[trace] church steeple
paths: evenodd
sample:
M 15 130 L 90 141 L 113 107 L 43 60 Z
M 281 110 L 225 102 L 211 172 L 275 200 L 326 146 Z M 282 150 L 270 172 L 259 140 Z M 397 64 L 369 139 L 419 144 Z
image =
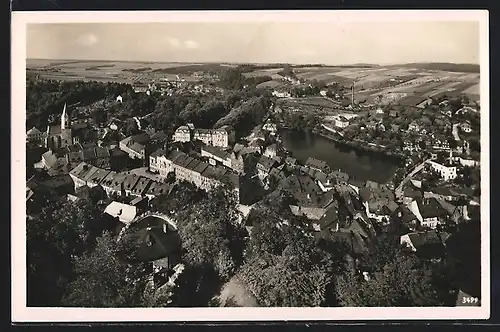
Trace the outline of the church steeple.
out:
M 66 109 L 67 106 L 65 102 L 63 110 L 61 117 L 61 128 L 62 130 L 71 128 L 70 127 L 70 121 L 69 116 L 66 110 Z

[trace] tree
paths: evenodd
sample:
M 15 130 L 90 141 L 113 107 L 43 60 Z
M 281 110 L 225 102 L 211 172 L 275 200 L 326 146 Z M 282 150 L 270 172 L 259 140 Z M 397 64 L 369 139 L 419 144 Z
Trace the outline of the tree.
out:
M 152 208 L 157 211 L 168 215 L 172 215 L 176 216 L 186 210 L 191 204 L 195 204 L 205 197 L 206 193 L 202 190 L 199 189 L 191 183 L 186 181 L 181 181 L 173 187 L 169 193 L 160 195 L 151 201 Z
M 131 268 L 119 255 L 121 247 L 116 243 L 116 239 L 112 237 L 109 233 L 104 233 L 97 241 L 95 249 L 75 259 L 75 267 L 78 277 L 68 285 L 68 290 L 63 299 L 63 304 L 67 306 L 90 307 L 130 307 L 141 306 L 142 302 L 142 293 L 144 289 L 146 281 L 140 279 L 140 275 L 147 275 L 147 271 L 144 265 L 140 264 Z
M 414 255 L 405 255 L 401 253 L 397 253 L 390 261 L 385 264 L 378 270 L 371 274 L 369 280 L 365 280 L 356 273 L 351 271 L 338 277 L 336 284 L 336 294 L 340 305 L 346 307 L 372 307 L 427 306 L 439 306 L 444 304 L 434 283 L 434 272 L 431 267 L 421 261 Z
M 330 297 L 331 277 L 335 267 L 334 260 L 329 252 L 324 250 L 316 245 L 316 241 L 310 235 L 306 229 L 300 227 L 305 222 L 290 214 L 281 215 L 279 207 L 275 208 L 264 205 L 255 208 L 254 223 L 252 234 L 245 252 L 246 261 L 237 275 L 247 286 L 250 291 L 256 296 L 258 303 L 264 306 L 318 306 L 327 305 L 331 301 Z
M 239 218 L 239 212 L 237 211 L 235 201 L 223 187 L 218 187 L 209 193 L 207 197 L 194 204 L 190 205 L 178 220 L 179 226 L 179 233 L 183 242 L 183 246 L 186 250 L 185 259 L 189 265 L 197 266 L 212 265 L 219 274 L 222 280 L 226 280 L 234 274 L 234 270 L 241 261 L 243 248 L 241 233 L 237 226 Z
M 78 203 L 74 203 L 66 201 L 61 201 L 45 206 L 40 213 L 27 219 L 27 255 L 28 273 L 27 277 L 28 295 L 28 306 L 55 306 L 60 305 L 60 299 L 66 288 L 67 283 L 74 277 L 73 257 L 83 254 L 92 247 L 95 237 L 98 233 L 100 222 L 100 213 L 94 205 L 83 200 Z

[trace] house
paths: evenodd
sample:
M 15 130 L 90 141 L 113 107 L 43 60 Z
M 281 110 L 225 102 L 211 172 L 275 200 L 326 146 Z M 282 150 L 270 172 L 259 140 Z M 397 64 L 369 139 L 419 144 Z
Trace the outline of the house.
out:
M 439 232 L 432 230 L 434 231 L 417 232 L 413 232 L 400 236 L 400 244 L 403 250 L 407 250 L 415 253 L 421 257 L 428 258 L 438 258 L 443 257 L 445 253 L 445 249 L 441 235 Z
M 334 125 L 339 128 L 345 128 L 349 126 L 349 122 L 346 117 L 342 116 L 340 116 L 335 118 L 334 119 Z
M 272 93 L 272 95 L 278 98 L 287 98 L 291 97 L 291 96 L 290 92 L 286 91 L 278 91 L 274 90 Z
M 211 146 L 203 146 L 201 149 L 201 156 L 209 158 L 209 163 L 214 166 L 218 163 L 219 163 L 227 167 L 231 168 L 231 161 L 232 161 L 230 153 L 221 149 L 217 147 Z
M 435 229 L 437 226 L 445 221 L 449 218 L 449 214 L 435 198 L 426 198 L 420 203 L 418 203 L 418 209 L 421 216 L 422 217 L 421 226 L 425 228 Z
M 472 131 L 471 125 L 469 121 L 466 121 L 460 124 L 460 128 L 463 132 L 467 133 L 471 133 Z
M 324 214 L 329 206 L 334 202 L 334 196 L 332 191 L 324 192 L 320 187 L 309 175 L 301 174 L 293 174 L 280 182 L 280 187 L 294 198 L 295 203 L 290 205 L 291 212 L 297 215 L 305 215 L 307 218 L 316 220 L 321 218 Z
M 123 151 L 128 154 L 130 158 L 135 159 L 141 159 L 145 160 L 147 157 L 147 146 L 150 141 L 150 136 L 146 133 L 136 135 L 127 137 L 119 142 L 119 148 Z
M 27 131 L 26 136 L 26 142 L 40 144 L 42 144 L 44 139 L 44 133 L 43 133 L 36 128 L 34 127 Z
M 403 203 L 406 204 L 407 204 L 415 200 L 421 200 L 423 196 L 421 191 L 415 189 L 410 186 L 407 187 L 403 189 Z
M 278 142 L 271 144 L 264 149 L 263 155 L 269 157 L 269 158 L 273 158 L 278 156 L 282 156 L 284 155 L 284 151 L 280 143 Z
M 315 171 L 313 177 L 316 180 L 322 191 L 326 192 L 332 190 L 334 187 L 335 181 L 333 177 L 323 172 L 319 171 Z
M 114 218 L 118 218 L 121 222 L 127 224 L 132 222 L 135 218 L 137 214 L 137 208 L 134 206 L 114 201 L 105 208 L 104 213 L 109 215 Z
M 364 181 L 358 180 L 353 178 L 349 178 L 347 182 L 348 185 L 358 193 L 359 193 L 359 190 L 364 187 L 365 183 Z
M 331 172 L 330 168 L 326 162 L 322 160 L 314 159 L 316 158 L 309 157 L 304 165 L 310 168 L 318 170 L 326 173 L 330 173 Z
M 371 181 L 367 181 L 365 186 L 359 189 L 359 196 L 361 199 L 365 208 L 366 215 L 370 218 L 375 219 L 380 222 L 389 222 L 390 216 L 398 207 L 394 200 L 395 200 L 394 194 L 387 187 L 379 185 L 378 183 Z
M 332 178 L 336 180 L 337 182 L 342 183 L 346 183 L 349 179 L 349 175 L 346 173 L 339 171 L 341 170 L 336 170 L 330 174 Z
M 177 128 L 174 134 L 173 140 L 176 142 L 187 142 L 191 141 L 192 137 L 192 131 L 189 127 L 184 125 Z
M 121 95 L 118 95 L 116 98 L 116 102 L 118 102 L 122 103 L 123 101 L 123 99 Z
M 263 155 L 264 156 L 261 156 L 256 166 L 258 176 L 261 181 L 262 181 L 269 175 L 272 168 L 276 165 L 276 161 L 271 158 L 268 157 Z
M 457 177 L 457 167 L 450 164 L 447 164 L 443 165 L 431 160 L 427 160 L 426 162 L 430 165 L 430 167 L 440 175 L 442 179 L 446 181 L 453 180 Z
M 205 144 L 224 148 L 230 147 L 228 146 L 233 143 L 235 139 L 235 131 L 226 125 L 216 129 L 193 129 L 193 135 L 192 139 L 201 141 Z M 184 133 L 183 139 L 186 139 L 186 133 Z
M 318 232 L 320 232 L 331 229 L 331 230 L 338 231 L 340 230 L 340 222 L 337 210 L 337 207 L 333 206 L 326 210 L 326 211 L 321 217 L 319 220 L 314 220 L 312 224 L 314 230 Z
M 268 131 L 271 135 L 275 135 L 277 131 L 277 125 L 270 119 L 268 119 L 264 124 L 262 127 L 262 130 Z
M 414 121 L 409 124 L 408 129 L 410 131 L 416 132 L 420 130 L 420 126 L 418 125 L 416 121 Z
M 418 218 L 413 213 L 408 207 L 404 205 L 400 205 L 393 213 L 392 216 L 393 216 L 399 219 L 403 225 L 407 227 L 409 230 L 414 231 L 418 228 L 419 222 Z

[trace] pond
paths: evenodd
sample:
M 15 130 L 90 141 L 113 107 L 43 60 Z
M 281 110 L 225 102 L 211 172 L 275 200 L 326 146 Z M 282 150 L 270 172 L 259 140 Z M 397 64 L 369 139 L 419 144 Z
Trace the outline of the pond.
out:
M 399 166 L 400 162 L 397 158 L 387 156 L 379 152 L 375 152 L 363 151 L 343 144 L 337 143 L 314 133 L 299 131 L 288 129 L 282 129 L 280 132 L 283 142 L 284 147 L 293 154 L 293 157 L 303 163 L 310 157 L 322 160 L 328 163 L 332 170 L 340 170 L 350 175 L 349 176 L 362 181 L 371 180 L 380 183 L 386 183 L 390 181 Z

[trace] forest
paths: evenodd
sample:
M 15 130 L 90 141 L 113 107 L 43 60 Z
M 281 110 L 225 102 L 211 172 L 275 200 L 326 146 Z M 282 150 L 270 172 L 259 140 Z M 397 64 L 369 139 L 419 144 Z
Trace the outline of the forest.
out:
M 130 264 L 122 255 L 132 252 L 133 245 L 126 241 L 116 242 L 91 197 L 75 202 L 61 201 L 49 204 L 37 211 L 32 211 L 27 220 L 28 306 L 128 307 L 194 307 L 219 306 L 217 295 L 226 282 L 236 279 L 242 281 L 261 306 L 304 307 L 327 306 L 443 306 L 454 305 L 454 295 L 463 276 L 456 269 L 469 271 L 466 278 L 478 278 L 479 264 L 479 252 L 471 244 L 465 247 L 460 244 L 465 239 L 479 243 L 479 223 L 464 224 L 449 240 L 449 255 L 438 262 L 400 251 L 399 237 L 404 231 L 400 220 L 396 217 L 391 219 L 389 228 L 373 239 L 369 251 L 362 253 L 356 252 L 342 237 L 330 236 L 314 237 L 305 218 L 293 215 L 287 207 L 291 197 L 279 190 L 258 204 L 252 216 L 253 224 L 250 237 L 246 227 L 238 222 L 239 215 L 232 192 L 229 187 L 221 187 L 207 193 L 181 181 L 168 193 L 157 197 L 152 202 L 153 210 L 169 215 L 176 220 L 185 253 L 182 258 L 185 269 L 174 286 L 163 288 L 156 292 L 147 292 L 148 264 Z M 367 280 L 357 271 L 369 271 L 371 277 Z

